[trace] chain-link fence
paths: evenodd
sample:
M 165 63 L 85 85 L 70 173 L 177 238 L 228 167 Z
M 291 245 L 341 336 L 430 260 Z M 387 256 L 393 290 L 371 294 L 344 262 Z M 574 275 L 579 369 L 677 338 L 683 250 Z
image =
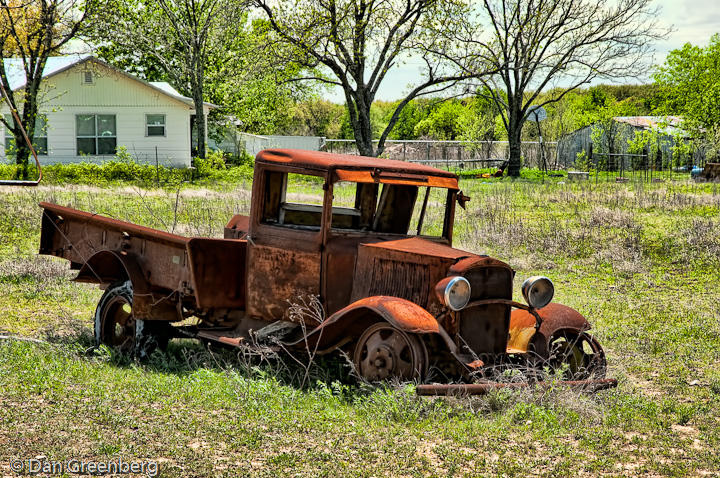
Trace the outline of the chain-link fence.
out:
M 381 156 L 386 158 L 425 164 L 452 169 L 468 170 L 499 166 L 509 158 L 509 143 L 505 141 L 493 141 L 481 142 L 459 141 L 405 140 L 388 140 L 385 144 L 385 148 Z M 548 169 L 555 169 L 557 165 L 557 143 L 522 142 L 521 147 L 521 154 L 523 166 L 533 168 L 541 168 L 543 164 L 543 155 Z M 324 151 L 346 154 L 359 154 L 354 140 L 326 139 L 324 147 Z

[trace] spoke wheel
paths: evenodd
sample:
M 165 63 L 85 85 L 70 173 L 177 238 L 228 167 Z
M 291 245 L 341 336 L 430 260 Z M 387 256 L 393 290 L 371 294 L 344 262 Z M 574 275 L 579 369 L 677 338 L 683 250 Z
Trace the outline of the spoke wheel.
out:
M 397 379 L 405 381 L 422 379 L 426 373 L 428 360 L 427 351 L 423 342 L 417 335 L 407 333 L 396 328 L 385 322 L 380 322 L 369 327 L 361 336 L 357 342 L 353 356 L 353 363 L 358 374 L 367 381 L 374 382 L 393 379 Z
M 554 370 L 564 370 L 563 378 L 567 380 L 582 380 L 592 378 L 601 378 L 605 377 L 606 362 L 603 351 L 596 340 L 591 336 L 583 332 L 578 333 L 567 331 L 559 331 L 550 338 L 547 345 L 548 354 L 547 363 Z

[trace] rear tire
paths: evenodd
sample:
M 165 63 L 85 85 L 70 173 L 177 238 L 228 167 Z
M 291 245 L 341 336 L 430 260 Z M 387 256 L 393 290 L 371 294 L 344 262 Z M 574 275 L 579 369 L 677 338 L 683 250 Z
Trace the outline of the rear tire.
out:
M 94 317 L 94 325 L 95 341 L 97 345 L 103 344 L 124 355 L 146 358 L 159 346 L 163 349 L 167 344 L 168 339 L 166 335 L 150 333 L 148 329 L 151 323 L 134 317 L 132 312 L 133 296 L 133 288 L 130 280 L 113 283 L 107 288 L 98 303 Z

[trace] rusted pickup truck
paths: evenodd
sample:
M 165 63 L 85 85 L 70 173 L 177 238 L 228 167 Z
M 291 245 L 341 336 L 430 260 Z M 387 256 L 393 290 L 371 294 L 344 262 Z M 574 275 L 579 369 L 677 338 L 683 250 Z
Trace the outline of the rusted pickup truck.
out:
M 256 156 L 250 216 L 234 215 L 225 228 L 225 238 L 185 237 L 49 203 L 40 203 L 43 210 L 40 253 L 65 258 L 78 273 L 76 281 L 99 284 L 105 291 L 94 314 L 96 342 L 141 355 L 179 335 L 236 346 L 278 343 L 288 350 L 295 348 L 326 353 L 341 349 L 349 355 L 358 374 L 369 381 L 425 379 L 431 369 L 446 380 L 479 375 L 497 365 L 512 363 L 562 367 L 568 379 L 602 379 L 605 373 L 604 351 L 588 332 L 590 325 L 577 310 L 552 302 L 554 284 L 545 277 L 529 277 L 521 287 L 526 303 L 513 301 L 514 269 L 494 258 L 452 248 L 455 208 L 469 200 L 459 189 L 456 174 L 422 165 L 383 159 L 294 150 L 264 150 Z M 325 314 L 321 318 L 300 320 L 288 312 L 291 304 L 309 296 L 317 297 Z M 314 184 L 319 195 L 291 193 L 287 184 Z

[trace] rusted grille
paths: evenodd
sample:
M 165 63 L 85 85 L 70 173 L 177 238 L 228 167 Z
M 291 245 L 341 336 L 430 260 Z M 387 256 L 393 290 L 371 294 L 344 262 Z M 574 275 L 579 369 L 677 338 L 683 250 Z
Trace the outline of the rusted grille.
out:
M 376 258 L 373 263 L 372 284 L 369 296 L 385 295 L 403 298 L 410 301 L 423 306 L 427 303 L 429 290 L 429 273 L 427 265 Z
M 481 267 L 472 269 L 465 274 L 466 279 L 468 280 L 471 286 L 471 300 L 479 300 L 493 298 L 512 299 L 512 273 L 510 269 L 495 267 Z
M 495 354 L 505 352 L 509 323 L 510 307 L 503 305 L 487 305 L 463 310 L 460 314 L 460 325 L 459 332 L 465 343 L 475 354 L 483 354 L 488 353 Z M 471 284 L 471 300 L 479 300 L 495 298 L 506 299 L 512 299 L 512 271 L 506 268 L 496 267 L 479 267 L 466 271 L 465 276 Z

